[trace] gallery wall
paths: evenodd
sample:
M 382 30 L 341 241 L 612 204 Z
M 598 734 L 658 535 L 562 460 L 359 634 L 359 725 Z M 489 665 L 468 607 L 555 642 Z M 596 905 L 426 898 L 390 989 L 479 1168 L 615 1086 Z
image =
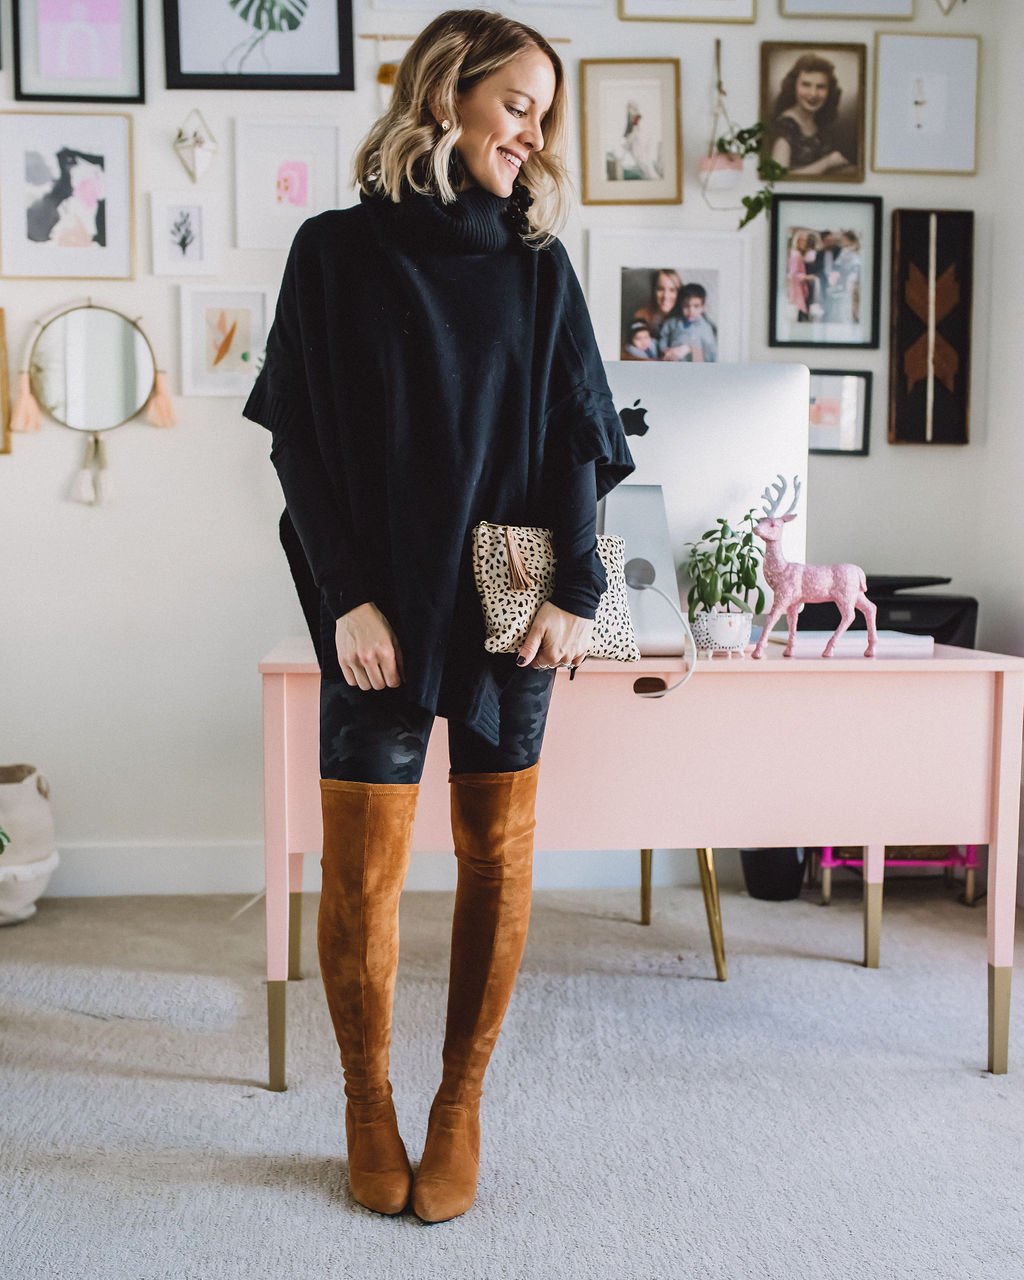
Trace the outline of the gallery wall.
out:
M 178 426 L 162 430 L 136 420 L 112 433 L 108 443 L 112 497 L 95 508 L 69 500 L 82 439 L 49 421 L 37 435 L 15 435 L 11 454 L 0 455 L 0 520 L 3 530 L 0 739 L 6 759 L 33 761 L 51 779 L 62 860 L 51 893 L 254 891 L 262 884 L 260 694 L 256 663 L 281 637 L 303 630 L 275 528 L 282 503 L 264 432 L 240 418 L 241 397 L 183 396 L 178 280 L 151 274 L 148 193 L 189 183 L 170 142 L 191 109 L 200 109 L 220 147 L 199 188 L 223 205 L 227 230 L 218 285 L 277 289 L 284 251 L 235 248 L 231 236 L 234 191 L 232 146 L 237 122 L 330 120 L 338 124 L 343 205 L 350 203 L 349 157 L 381 107 L 375 78 L 380 61 L 400 57 L 405 42 L 356 39 L 354 93 L 166 90 L 160 0 L 146 0 L 146 104 L 97 108 L 131 115 L 134 135 L 135 279 L 124 281 L 0 279 L 12 378 L 36 319 L 59 305 L 89 298 L 141 318 L 176 398 Z M 873 572 L 949 573 L 955 590 L 980 597 L 982 645 L 1024 653 L 1019 487 L 1024 376 L 1017 351 L 1024 286 L 1024 261 L 1015 212 L 1022 182 L 1009 141 L 1021 116 L 1024 15 L 1012 0 L 969 0 L 944 17 L 936 0 L 920 0 L 910 23 L 783 18 L 774 0 L 761 0 L 755 24 L 622 22 L 608 0 L 598 6 L 505 4 L 504 11 L 561 38 L 574 98 L 580 58 L 679 57 L 682 69 L 683 203 L 675 206 L 578 206 L 562 237 L 586 286 L 588 230 L 733 231 L 737 214 L 707 207 L 700 194 L 695 164 L 706 145 L 712 110 L 714 40 L 720 36 L 730 112 L 742 123 L 757 117 L 759 45 L 764 40 L 864 42 L 871 81 L 875 30 L 978 34 L 983 39 L 978 173 L 966 178 L 867 172 L 862 185 L 815 185 L 814 192 L 879 195 L 888 215 L 894 207 L 972 208 L 977 216 L 971 442 L 961 447 L 889 446 L 885 440 L 888 303 L 883 289 L 879 350 L 829 352 L 828 366 L 875 373 L 869 456 L 810 459 L 808 555 L 856 560 Z M 820 364 L 817 354 L 768 346 L 767 227 L 763 218 L 746 230 L 751 281 L 745 309 L 749 358 Z M 538 884 L 636 883 L 635 850 L 600 857 L 538 856 Z M 378 9 L 359 2 L 354 13 L 356 33 L 414 33 L 440 9 Z M 9 5 L 3 7 L 1 94 L 4 110 L 70 110 L 13 101 Z M 654 865 L 661 882 L 692 882 L 690 854 L 661 851 Z M 413 867 L 412 885 L 452 884 L 449 861 L 421 857 Z M 569 170 L 580 185 L 579 126 L 574 118 Z M 882 280 L 888 279 L 888 233 L 883 241 Z M 725 859 L 725 879 L 736 878 L 736 862 Z

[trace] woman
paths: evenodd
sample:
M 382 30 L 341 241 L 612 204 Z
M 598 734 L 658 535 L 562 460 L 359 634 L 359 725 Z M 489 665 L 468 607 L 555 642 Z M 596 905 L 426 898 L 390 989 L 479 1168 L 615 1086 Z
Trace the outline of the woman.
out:
M 794 309 L 795 321 L 807 323 L 810 319 L 809 309 L 810 279 L 806 256 L 808 241 L 808 233 L 802 230 L 796 230 L 791 237 L 786 269 L 787 301 Z
M 773 108 L 772 143 L 771 158 L 788 169 L 790 177 L 836 174 L 837 170 L 854 168 L 850 160 L 833 145 L 831 130 L 837 115 L 841 93 L 833 62 L 815 53 L 807 53 L 800 56 L 784 78 Z
M 605 576 L 596 554 L 596 500 L 634 470 L 578 283 L 554 230 L 565 211 L 566 104 L 563 66 L 538 32 L 491 12 L 453 10 L 435 19 L 411 46 L 399 68 L 391 103 L 356 151 L 359 205 L 313 218 L 300 228 L 289 256 L 265 363 L 244 413 L 273 432 L 271 454 L 303 552 L 319 591 L 321 679 L 320 767 L 324 832 L 318 942 L 321 971 L 344 1070 L 350 1186 L 357 1201 L 382 1213 L 400 1213 L 409 1200 L 424 1221 L 444 1221 L 468 1210 L 477 1190 L 482 1082 L 518 972 L 530 913 L 535 794 L 543 733 L 555 668 L 584 661 Z M 425 1147 L 415 1179 L 397 1125 L 387 1068 L 398 952 L 398 911 L 427 740 L 436 714 L 447 717 L 453 839 L 458 865 L 442 1080 L 430 1110 Z M 488 654 L 472 572 L 471 529 L 479 520 L 551 527 L 558 563 L 555 586 L 516 656 Z
M 679 296 L 683 286 L 682 280 L 678 272 L 673 269 L 659 269 L 652 274 L 651 283 L 651 300 L 649 304 L 634 310 L 632 321 L 642 321 L 646 324 L 657 347 L 657 358 L 666 358 L 660 344 L 660 334 L 662 326 L 667 319 L 680 316 Z

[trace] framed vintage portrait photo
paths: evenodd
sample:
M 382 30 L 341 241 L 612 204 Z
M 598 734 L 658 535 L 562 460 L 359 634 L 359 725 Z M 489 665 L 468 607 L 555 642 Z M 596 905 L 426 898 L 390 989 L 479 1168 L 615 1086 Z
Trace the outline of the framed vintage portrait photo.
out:
M 351 90 L 355 88 L 351 0 L 261 0 L 249 3 L 213 2 L 209 0 L 163 0 L 167 88 L 176 89 L 326 89 Z
M 680 203 L 682 199 L 682 158 L 679 59 L 670 58 L 643 59 L 582 59 L 580 63 L 580 92 L 582 141 L 582 204 L 637 204 Z
M 769 345 L 776 347 L 878 347 L 882 199 L 878 197 L 775 195 L 772 201 L 771 220 Z
M 270 300 L 267 291 L 259 287 L 219 287 L 183 284 L 180 288 L 181 318 L 182 389 L 184 395 L 244 396 L 248 394 L 256 375 L 256 362 L 265 345 L 270 319 Z
M 976 173 L 976 149 L 980 39 L 975 36 L 935 35 L 931 36 L 878 32 L 875 45 L 875 91 L 873 167 L 878 172 L 927 173 L 969 175 Z
M 152 256 L 152 270 L 155 275 L 210 275 L 219 271 L 225 238 L 225 231 L 222 207 L 216 199 L 193 188 L 179 191 L 151 191 L 150 196 L 150 213 Z
M 39 278 L 87 278 L 130 279 L 134 274 L 131 120 L 127 115 L 80 112 L 75 114 L 0 113 L 0 271 L 9 276 Z
M 757 0 L 618 0 L 618 15 L 620 20 L 694 22 L 729 22 L 752 23 L 756 17 Z
M 589 231 L 589 305 L 601 354 L 605 360 L 633 360 L 698 363 L 737 362 L 747 358 L 745 301 L 748 294 L 747 239 L 733 234 L 642 230 L 630 231 Z
M 338 206 L 339 128 L 332 123 L 306 123 L 300 120 L 240 120 L 235 121 L 235 245 L 240 248 L 288 248 L 300 224 L 313 214 Z
M 810 369 L 809 433 L 809 453 L 814 454 L 831 454 L 866 457 L 869 451 L 869 440 L 872 376 L 871 371 L 823 370 Z
M 913 19 L 915 0 L 779 0 L 780 13 L 785 17 L 886 19 L 895 20 Z
M 141 103 L 145 101 L 143 0 L 12 0 L 15 99 L 23 101 L 121 103 Z
M 761 46 L 760 118 L 768 126 L 766 153 L 789 170 L 783 182 L 863 182 L 865 169 L 865 84 L 866 46 L 862 44 L 816 44 L 785 42 L 764 42 Z

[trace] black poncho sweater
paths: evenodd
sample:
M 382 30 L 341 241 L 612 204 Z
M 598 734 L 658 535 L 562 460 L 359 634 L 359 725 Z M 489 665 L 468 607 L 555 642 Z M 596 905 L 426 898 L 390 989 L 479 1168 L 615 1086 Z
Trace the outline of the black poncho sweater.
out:
M 586 509 L 635 469 L 608 387 L 580 286 L 560 241 L 542 250 L 531 249 L 510 227 L 505 199 L 472 187 L 451 205 L 408 191 L 400 202 L 363 194 L 359 206 L 318 215 L 300 227 L 288 259 L 263 366 L 243 413 L 272 431 L 271 457 L 280 476 L 288 510 L 321 593 L 323 677 L 340 678 L 334 642 L 334 619 L 371 599 L 391 623 L 402 649 L 407 693 L 414 702 L 498 742 L 498 693 L 514 672 L 515 655 L 488 655 L 472 571 L 471 530 L 479 520 L 553 528 L 559 561 L 554 604 L 590 617 L 605 583 Z

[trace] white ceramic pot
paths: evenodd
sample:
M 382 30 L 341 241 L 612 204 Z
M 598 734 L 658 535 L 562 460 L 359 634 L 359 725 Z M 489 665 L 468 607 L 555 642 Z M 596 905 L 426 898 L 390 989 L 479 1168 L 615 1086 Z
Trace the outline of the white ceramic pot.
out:
M 699 171 L 703 185 L 708 190 L 726 190 L 734 188 L 738 183 L 743 171 L 743 161 L 740 157 L 715 153 L 716 154 L 702 156 L 699 162 Z
M 748 612 L 712 612 L 700 611 L 694 617 L 692 628 L 698 650 L 709 652 L 741 652 L 750 640 L 753 615 Z

